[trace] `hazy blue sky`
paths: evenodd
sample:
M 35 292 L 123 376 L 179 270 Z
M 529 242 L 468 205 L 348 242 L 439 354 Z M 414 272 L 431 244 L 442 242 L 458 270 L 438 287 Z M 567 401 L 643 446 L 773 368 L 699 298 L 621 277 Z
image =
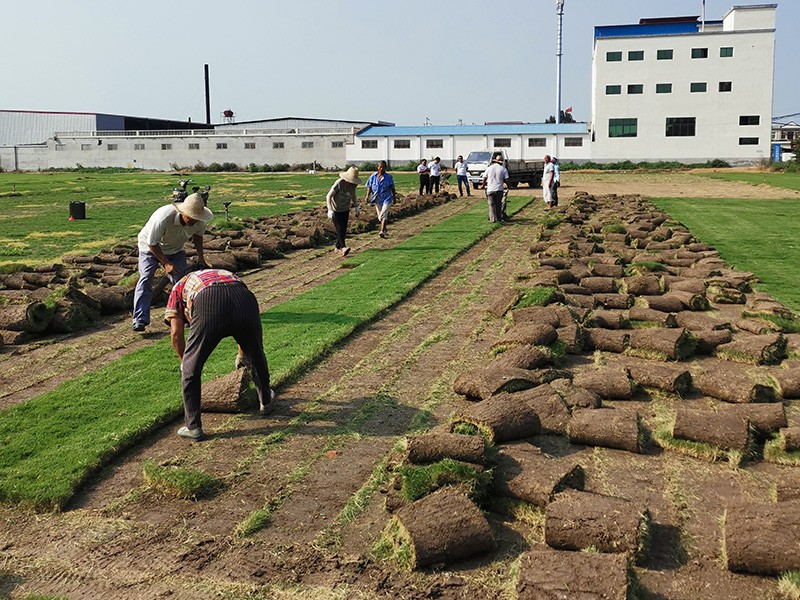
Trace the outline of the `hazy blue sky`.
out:
M 210 64 L 212 122 L 221 122 L 221 111 L 232 108 L 238 121 L 288 116 L 390 121 L 403 125 L 469 123 L 503 120 L 540 121 L 555 113 L 555 49 L 556 29 L 555 0 L 454 1 L 406 0 L 140 0 L 132 3 L 115 0 L 31 0 L 17 3 L 0 17 L 0 109 L 13 109 L 96 112 L 199 121 L 205 121 L 203 64 Z M 593 25 L 636 23 L 642 17 L 700 15 L 701 0 L 565 0 L 562 107 L 572 106 L 575 120 L 590 120 Z M 800 0 L 778 0 L 774 116 L 800 111 L 800 80 L 797 76 L 797 32 L 800 27 Z M 751 0 L 706 0 L 706 19 L 718 20 L 734 5 L 762 4 Z

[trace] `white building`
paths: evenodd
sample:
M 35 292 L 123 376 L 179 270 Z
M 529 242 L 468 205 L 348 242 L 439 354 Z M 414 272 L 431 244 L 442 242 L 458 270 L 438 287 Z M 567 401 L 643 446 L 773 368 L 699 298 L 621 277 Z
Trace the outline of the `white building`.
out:
M 772 127 L 773 160 L 780 161 L 785 161 L 793 159 L 795 155 L 792 151 L 792 145 L 793 141 L 800 138 L 800 124 L 794 121 L 786 122 L 773 122 Z M 779 150 L 774 149 L 777 145 Z
M 699 162 L 718 158 L 733 164 L 753 163 L 770 157 L 770 134 L 773 90 L 776 3 L 750 6 L 734 6 L 721 21 L 700 21 L 698 17 L 643 19 L 637 24 L 595 27 L 592 78 L 592 160 L 602 162 L 622 160 Z
M 417 163 L 421 158 L 432 159 L 438 155 L 446 166 L 451 166 L 459 154 L 466 158 L 471 151 L 486 149 L 504 149 L 510 158 L 535 161 L 541 161 L 545 154 L 556 156 L 563 161 L 583 162 L 588 158 L 589 135 L 585 123 L 556 124 L 552 123 L 515 123 L 501 124 L 450 126 L 371 126 L 356 134 L 355 143 L 347 148 L 347 164 L 375 163 L 379 160 L 387 160 L 390 166 L 402 166 L 412 162 Z

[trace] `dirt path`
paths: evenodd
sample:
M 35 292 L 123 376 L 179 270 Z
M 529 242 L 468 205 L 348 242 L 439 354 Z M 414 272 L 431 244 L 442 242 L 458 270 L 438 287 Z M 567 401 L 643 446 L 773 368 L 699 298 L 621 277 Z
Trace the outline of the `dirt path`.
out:
M 115 461 L 61 513 L 39 514 L 0 505 L 0 597 L 22 598 L 31 593 L 61 594 L 71 599 L 107 597 L 120 598 L 511 598 L 518 553 L 541 540 L 542 530 L 490 515 L 497 546 L 492 554 L 459 564 L 452 570 L 408 574 L 370 557 L 370 551 L 387 522 L 379 480 L 383 463 L 406 432 L 445 424 L 461 400 L 451 392 L 455 375 L 485 363 L 488 349 L 501 333 L 504 321 L 486 318 L 485 306 L 530 264 L 531 223 L 541 212 L 538 202 L 469 250 L 380 320 L 359 331 L 298 380 L 282 389 L 278 411 L 267 419 L 251 415 L 203 415 L 209 441 L 190 445 L 174 436 L 174 425 L 165 428 Z M 733 575 L 719 566 L 720 546 L 703 534 L 716 525 L 718 499 L 734 491 L 759 500 L 776 468 L 765 466 L 756 473 L 720 468 L 670 453 L 643 457 L 613 450 L 572 447 L 561 438 L 550 439 L 548 451 L 575 456 L 587 472 L 587 490 L 619 494 L 647 502 L 656 523 L 654 553 L 636 572 L 657 599 L 774 598 L 774 586 L 760 578 Z M 13 355 L 0 355 L 0 407 L 24 400 L 84 370 L 94 369 L 163 335 L 144 340 L 131 334 L 126 318 L 87 333 Z M 331 251 L 318 249 L 292 253 L 289 258 L 246 277 L 264 309 L 337 275 L 340 258 Z M 166 497 L 146 485 L 141 474 L 145 459 L 201 469 L 224 480 L 225 488 L 212 498 L 196 502 Z M 459 200 L 394 224 L 388 241 L 371 234 L 352 238 L 354 253 L 373 245 L 391 246 L 471 205 Z M 250 516 L 260 510 L 267 515 L 267 525 L 250 536 L 237 535 Z M 754 186 L 731 184 L 710 196 L 744 197 Z M 618 184 L 604 184 L 600 193 L 632 193 L 628 178 Z M 571 182 L 569 187 L 591 191 L 591 179 Z M 655 196 L 669 195 L 659 187 L 640 191 Z

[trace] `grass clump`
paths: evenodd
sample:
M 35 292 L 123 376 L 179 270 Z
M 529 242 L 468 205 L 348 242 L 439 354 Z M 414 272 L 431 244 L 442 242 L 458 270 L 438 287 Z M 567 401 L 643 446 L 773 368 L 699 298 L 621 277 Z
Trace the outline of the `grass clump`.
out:
M 601 233 L 606 234 L 612 233 L 621 234 L 626 234 L 627 230 L 623 224 L 617 223 L 611 223 L 604 225 L 601 229 Z
M 667 266 L 662 263 L 653 261 L 632 262 L 626 269 L 627 275 L 642 275 L 655 272 L 662 272 L 667 271 Z
M 800 571 L 789 571 L 782 574 L 781 575 L 778 581 L 778 591 L 782 598 L 789 600 L 800 600 Z
M 763 457 L 764 461 L 787 466 L 800 466 L 800 451 L 785 451 L 782 447 L 782 443 L 780 437 L 776 437 L 764 443 L 764 450 Z
M 518 309 L 530 306 L 545 306 L 560 300 L 560 294 L 556 288 L 548 286 L 535 286 L 521 290 L 521 294 L 519 299 L 514 307 Z
M 198 470 L 190 469 L 168 464 L 158 464 L 151 460 L 143 462 L 143 473 L 145 481 L 151 486 L 165 493 L 184 499 L 190 499 L 194 500 L 213 495 L 223 488 L 222 482 L 214 477 Z
M 791 318 L 770 313 L 761 313 L 757 312 L 743 311 L 741 317 L 753 319 L 765 322 L 772 330 L 784 333 L 796 333 L 800 332 L 800 320 L 793 315 Z
M 414 550 L 411 542 L 405 534 L 403 529 L 398 519 L 393 518 L 386 527 L 377 541 L 372 548 L 372 554 L 377 558 L 381 560 L 391 560 L 396 562 L 403 568 L 409 570 L 413 569 L 414 563 Z
M 448 458 L 428 465 L 401 465 L 397 470 L 401 478 L 400 494 L 403 499 L 410 502 L 420 499 L 445 486 L 460 486 L 465 488 L 472 499 L 478 501 L 485 496 L 492 480 L 492 472 L 467 463 Z

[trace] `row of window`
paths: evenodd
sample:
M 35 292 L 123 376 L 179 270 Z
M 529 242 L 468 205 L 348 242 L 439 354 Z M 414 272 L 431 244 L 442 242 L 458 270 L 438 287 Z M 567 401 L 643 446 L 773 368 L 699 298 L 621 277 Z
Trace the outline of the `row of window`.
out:
M 691 137 L 696 135 L 696 117 L 667 117 L 665 124 L 665 137 Z M 609 138 L 628 137 L 637 137 L 638 133 L 638 118 L 619 118 L 617 119 L 609 119 L 609 127 L 608 132 Z M 739 145 L 759 145 L 759 137 L 739 137 Z M 750 123 L 743 123 L 743 119 L 747 120 L 752 119 L 760 120 L 758 116 L 745 116 L 740 118 L 740 124 L 752 124 Z
M 494 138 L 492 146 L 495 148 L 511 148 L 512 142 L 511 138 Z M 583 145 L 583 138 L 564 137 L 564 146 L 578 147 Z M 411 140 L 401 139 L 397 139 L 393 141 L 393 148 L 398 149 L 411 149 Z M 546 147 L 546 138 L 528 138 L 528 147 Z M 378 149 L 378 140 L 365 140 L 360 141 L 362 149 Z M 434 140 L 426 140 L 426 148 L 443 148 L 443 140 L 432 139 Z
M 256 142 L 244 142 L 244 150 L 256 150 Z M 303 141 L 300 148 L 307 149 L 314 148 L 314 141 Z M 167 151 L 173 149 L 173 143 L 160 143 L 160 149 Z M 331 148 L 344 148 L 344 142 L 342 141 L 331 141 Z M 106 145 L 107 151 L 115 151 L 119 149 L 119 145 L 115 143 L 110 143 Z M 224 150 L 228 149 L 228 143 L 224 142 L 216 143 L 216 150 Z M 284 142 L 272 142 L 272 149 L 285 149 Z M 145 143 L 135 143 L 132 149 L 137 151 L 146 149 Z M 85 151 L 92 150 L 96 146 L 93 144 L 81 144 L 81 150 Z M 188 150 L 200 150 L 200 143 L 188 143 Z M 56 144 L 55 150 L 64 150 L 65 144 Z
M 673 90 L 673 83 L 657 83 L 655 90 L 657 94 L 670 94 Z M 690 85 L 690 92 L 695 93 L 707 92 L 707 82 L 692 82 Z M 644 94 L 644 84 L 628 84 L 626 87 L 627 94 Z M 622 85 L 614 84 L 610 85 L 606 85 L 606 95 L 620 95 L 622 92 Z M 732 81 L 721 81 L 718 84 L 718 92 L 732 92 Z
M 691 59 L 704 59 L 709 57 L 709 48 L 691 48 Z M 642 50 L 633 50 L 627 52 L 627 60 L 632 62 L 645 60 L 645 52 Z M 674 49 L 664 49 L 656 51 L 656 60 L 672 60 L 674 56 Z M 621 62 L 623 59 L 623 51 L 609 51 L 606 54 L 606 62 Z M 720 47 L 719 52 L 719 57 L 724 58 L 733 57 L 733 47 Z

